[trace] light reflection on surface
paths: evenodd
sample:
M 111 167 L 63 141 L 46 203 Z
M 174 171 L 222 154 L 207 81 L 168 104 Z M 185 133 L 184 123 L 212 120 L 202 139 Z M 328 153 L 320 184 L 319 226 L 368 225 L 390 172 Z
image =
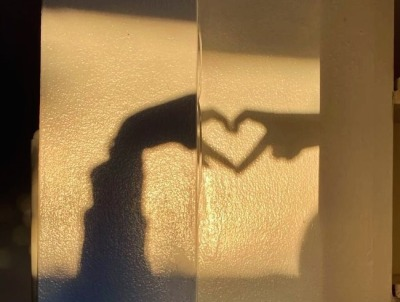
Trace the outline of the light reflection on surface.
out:
M 187 22 L 123 16 L 68 10 L 46 10 L 44 20 L 42 129 L 43 135 L 42 167 L 49 172 L 42 175 L 41 199 L 47 201 L 41 212 L 41 246 L 40 271 L 43 276 L 77 276 L 85 232 L 84 213 L 93 206 L 90 171 L 108 158 L 109 147 L 123 120 L 137 112 L 193 90 L 195 73 L 189 78 L 186 71 L 190 66 L 195 72 L 195 23 Z M 304 255 L 320 248 L 317 234 L 311 235 L 311 251 L 304 248 L 305 237 L 318 212 L 318 144 L 293 146 L 291 141 L 270 144 L 244 169 L 239 172 L 224 165 L 214 157 L 205 155 L 203 191 L 199 213 L 200 223 L 198 247 L 194 241 L 196 237 L 193 230 L 194 212 L 194 152 L 173 144 L 146 149 L 143 155 L 144 182 L 141 209 L 146 222 L 145 235 L 145 259 L 153 276 L 195 276 L 194 251 L 198 248 L 200 283 L 198 289 L 204 301 L 212 301 L 217 279 L 221 289 L 228 285 L 248 294 L 250 289 L 263 295 L 271 291 L 270 286 L 260 291 L 261 286 L 274 283 L 274 276 L 296 280 L 304 275 Z M 203 55 L 202 109 L 222 112 L 232 127 L 237 117 L 246 110 L 285 115 L 319 114 L 319 60 L 314 58 L 298 58 L 264 55 L 227 54 L 206 51 Z M 240 166 L 265 135 L 285 138 L 289 134 L 273 124 L 262 125 L 250 120 L 241 122 L 237 132 L 222 126 L 217 119 L 204 124 L 204 141 L 236 167 Z M 296 130 L 303 129 L 303 140 L 313 135 L 308 128 L 300 125 Z M 282 152 L 286 148 L 293 149 L 289 156 Z M 249 284 L 255 277 L 259 280 Z
M 195 222 L 195 181 L 194 166 L 196 154 L 175 143 L 168 143 L 157 147 L 145 150 L 143 156 L 144 180 L 142 198 L 142 212 L 146 220 L 145 256 L 154 275 L 182 275 L 195 277 L 195 266 L 196 231 Z M 193 163 L 188 165 L 171 164 L 170 159 L 179 158 L 179 163 Z
M 299 274 L 299 259 L 305 234 L 310 222 L 318 212 L 318 146 L 302 152 L 295 160 L 276 159 L 272 154 L 271 150 L 267 150 L 253 165 L 239 175 L 213 160 L 208 160 L 209 167 L 204 169 L 204 190 L 201 214 L 202 218 L 201 237 L 201 257 L 203 265 L 202 276 L 248 277 L 263 276 L 273 273 L 285 273 L 293 275 Z
M 198 291 L 199 302 L 235 301 L 322 301 L 322 243 L 318 214 L 319 191 L 320 95 L 319 18 L 306 18 L 309 13 L 319 10 L 319 1 L 307 1 L 297 8 L 295 3 L 260 1 L 249 7 L 244 0 L 233 4 L 228 1 L 222 1 L 215 5 L 206 0 L 200 2 L 200 21 L 202 32 L 202 79 L 200 103 L 203 116 L 203 157 L 204 161 L 202 194 L 200 200 L 200 209 Z M 296 18 L 283 18 L 291 14 Z M 217 52 L 221 48 L 228 52 Z
M 84 213 L 93 206 L 91 172 L 97 165 L 108 160 L 110 147 L 121 125 L 126 118 L 142 110 L 191 93 L 195 91 L 196 61 L 196 23 L 192 22 L 66 9 L 56 9 L 44 8 L 42 16 L 42 60 L 40 138 L 41 147 L 40 154 L 40 236 L 39 264 L 41 277 L 72 278 L 78 274 L 84 238 Z M 176 163 L 179 157 L 173 157 L 168 160 Z
M 268 114 L 319 114 L 319 45 L 323 52 L 323 76 L 324 140 L 321 149 L 321 205 L 317 207 L 316 173 L 319 154 L 318 147 L 300 143 L 289 150 L 276 143 L 263 150 L 248 166 L 233 173 L 220 159 L 227 156 L 237 167 L 244 155 L 224 154 L 217 159 L 209 154 L 204 172 L 206 196 L 201 203 L 202 226 L 200 246 L 199 301 L 300 301 L 321 301 L 320 282 L 324 279 L 325 298 L 334 301 L 348 301 L 367 300 L 389 295 L 388 284 L 390 221 L 391 157 L 386 155 L 391 153 L 391 112 L 390 37 L 392 2 L 383 2 L 377 14 L 375 1 L 357 3 L 342 1 L 339 10 L 337 1 L 324 2 L 322 32 L 319 34 L 319 1 L 256 1 L 249 6 L 247 0 L 236 1 L 237 7 L 231 10 L 231 1 L 205 1 L 209 4 L 208 27 L 202 25 L 209 48 L 205 51 L 202 101 L 203 109 L 221 112 L 230 123 L 245 110 Z M 72 277 L 77 273 L 85 229 L 83 225 L 84 212 L 92 206 L 90 171 L 107 160 L 109 145 L 124 119 L 144 109 L 195 91 L 194 78 L 187 70 L 195 67 L 195 24 L 160 20 L 65 10 L 45 10 L 43 17 L 42 114 L 41 118 L 42 144 L 41 180 L 42 221 L 40 269 L 43 291 L 47 286 L 58 289 L 64 281 L 56 279 Z M 188 251 L 171 253 L 159 263 L 154 249 L 148 248 L 147 259 L 155 275 L 173 271 L 173 263 Z M 260 229 L 257 225 L 271 230 L 287 212 L 292 214 L 291 220 L 285 220 L 286 233 L 261 234 L 271 240 L 265 247 L 264 238 L 254 239 Z M 163 223 L 149 211 L 146 216 L 150 225 L 148 237 L 152 245 L 162 241 L 154 232 Z M 324 226 L 325 277 L 321 278 L 319 215 L 312 217 L 319 209 Z M 247 266 L 252 260 L 245 255 L 258 255 L 257 239 L 263 244 L 260 248 L 271 258 L 258 258 L 260 264 L 250 273 Z M 235 257 L 229 254 L 231 250 L 244 251 L 236 266 L 228 263 L 230 277 L 224 275 L 224 256 Z M 268 260 L 281 257 L 283 271 L 267 272 Z M 296 200 L 302 201 L 310 193 L 311 202 L 291 213 Z M 275 198 L 268 209 L 260 200 L 266 200 L 270 191 Z M 267 215 L 262 215 L 238 199 L 247 200 Z M 224 152 L 223 148 L 208 138 L 210 144 Z M 242 238 L 229 237 L 234 229 Z M 267 134 L 277 133 L 267 124 Z M 234 55 L 217 53 L 221 48 Z M 286 174 L 292 168 L 299 173 Z M 170 261 L 171 254 L 180 256 Z M 46 284 L 45 276 L 53 278 Z M 388 102 L 376 102 L 385 97 Z M 296 192 L 290 188 L 297 183 Z M 253 221 L 254 217 L 266 222 Z M 251 193 L 255 187 L 258 195 Z

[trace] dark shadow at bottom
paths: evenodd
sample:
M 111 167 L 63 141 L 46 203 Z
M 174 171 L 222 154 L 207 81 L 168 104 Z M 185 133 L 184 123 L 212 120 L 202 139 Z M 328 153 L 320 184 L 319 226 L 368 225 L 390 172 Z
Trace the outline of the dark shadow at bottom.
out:
M 254 302 L 295 302 L 299 301 L 318 302 L 323 300 L 322 293 L 322 272 L 323 268 L 321 228 L 317 215 L 310 223 L 302 245 L 300 260 L 299 275 L 294 276 L 282 274 L 275 274 L 251 278 L 230 277 L 220 278 L 204 278 L 200 277 L 197 281 L 197 288 L 199 292 L 199 302 L 220 302 L 224 301 L 235 302 L 249 301 Z M 98 278 L 84 280 L 82 276 L 72 280 L 52 278 L 41 280 L 41 288 L 53 289 L 53 293 L 47 291 L 45 296 L 51 297 L 42 301 L 123 301 L 158 302 L 165 301 L 169 302 L 178 301 L 195 301 L 196 288 L 195 279 L 182 277 L 170 278 L 156 278 L 144 274 L 142 281 L 140 276 L 135 277 L 140 279 L 131 280 L 131 285 L 121 283 L 119 287 L 106 281 L 107 288 L 101 288 L 98 283 Z M 136 296 L 132 291 L 140 284 L 142 284 L 148 282 L 140 292 L 136 291 Z M 62 291 L 58 291 L 60 286 L 64 287 Z M 59 284 L 55 288 L 54 284 Z M 135 281 L 136 285 L 132 286 Z M 125 289 L 121 288 L 126 285 Z M 110 288 L 111 284 L 114 288 Z

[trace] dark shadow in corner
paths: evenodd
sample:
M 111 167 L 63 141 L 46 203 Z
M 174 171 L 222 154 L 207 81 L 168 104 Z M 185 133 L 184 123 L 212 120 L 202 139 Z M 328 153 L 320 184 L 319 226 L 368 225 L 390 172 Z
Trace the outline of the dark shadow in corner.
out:
M 121 127 L 110 150 L 110 156 L 108 160 L 95 168 L 91 174 L 94 204 L 84 215 L 85 233 L 80 272 L 76 278 L 67 282 L 62 291 L 47 301 L 71 301 L 88 302 L 135 301 L 158 302 L 163 301 L 186 302 L 195 301 L 195 278 L 185 277 L 160 277 L 152 275 L 145 258 L 144 250 L 146 222 L 141 212 L 141 201 L 143 177 L 142 164 L 142 153 L 145 148 L 149 148 L 169 142 L 177 142 L 189 149 L 196 149 L 196 95 L 192 95 L 144 110 L 128 118 Z

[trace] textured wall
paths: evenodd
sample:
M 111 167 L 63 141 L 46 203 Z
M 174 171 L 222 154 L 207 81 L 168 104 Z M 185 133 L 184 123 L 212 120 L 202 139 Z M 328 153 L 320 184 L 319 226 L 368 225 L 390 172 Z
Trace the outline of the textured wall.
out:
M 49 1 L 43 12 L 42 39 L 42 71 L 39 182 L 40 187 L 39 278 L 39 301 L 191 301 L 195 300 L 197 262 L 197 300 L 206 302 L 221 301 L 389 301 L 391 279 L 392 120 L 391 116 L 392 66 L 392 4 L 391 0 L 289 1 L 203 1 L 199 2 L 203 50 L 199 91 L 202 117 L 203 168 L 198 213 L 195 206 L 196 168 L 194 101 L 196 70 L 196 26 L 192 16 L 183 18 L 184 8 L 173 14 L 174 7 L 152 1 L 155 16 L 140 0 L 127 11 L 119 1 L 112 5 L 93 0 L 93 5 L 76 5 Z
M 209 302 L 226 301 L 322 301 L 322 242 L 318 212 L 320 73 L 319 45 L 320 41 L 320 1 L 307 1 L 300 3 L 289 1 L 255 1 L 250 5 L 244 1 L 200 1 L 200 23 L 202 35 L 202 75 L 200 103 L 202 110 L 203 158 L 203 189 L 200 201 L 200 212 L 198 286 L 199 301 Z
M 48 1 L 43 11 L 42 28 L 42 67 L 40 143 L 40 168 L 39 297 L 43 301 L 193 301 L 195 291 L 194 265 L 195 241 L 195 178 L 196 174 L 195 125 L 195 108 L 197 41 L 194 2 L 186 2 L 193 9 L 186 20 L 175 17 L 173 11 L 165 18 L 128 14 L 112 14 L 102 11 L 66 9 Z

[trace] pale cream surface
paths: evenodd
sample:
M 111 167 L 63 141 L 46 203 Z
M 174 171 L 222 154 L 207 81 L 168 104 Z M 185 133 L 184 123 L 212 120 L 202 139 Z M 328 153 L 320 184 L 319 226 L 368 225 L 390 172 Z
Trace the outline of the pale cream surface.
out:
M 269 145 L 246 169 L 237 173 L 205 153 L 198 215 L 199 229 L 195 230 L 195 151 L 190 151 L 177 144 L 163 145 L 143 151 L 144 173 L 142 212 L 147 223 L 145 249 L 146 261 L 155 276 L 194 276 L 197 261 L 198 301 L 326 301 L 330 302 L 389 301 L 391 277 L 392 132 L 391 109 L 391 1 L 380 1 L 379 7 L 372 1 L 321 1 L 321 35 L 308 34 L 316 22 L 307 23 L 309 11 L 303 15 L 299 33 L 319 40 L 309 44 L 321 47 L 320 58 L 312 48 L 297 56 L 295 48 L 279 54 L 279 47 L 268 53 L 268 47 L 259 49 L 253 45 L 246 54 L 246 39 L 239 40 L 241 52 L 232 51 L 236 42 L 221 50 L 218 43 L 203 52 L 200 100 L 202 112 L 212 109 L 221 113 L 231 125 L 244 109 L 284 115 L 320 115 L 321 144 L 303 148 L 288 158 L 279 155 L 280 149 Z M 48 278 L 72 278 L 78 274 L 84 237 L 84 213 L 93 206 L 90 172 L 108 159 L 109 148 L 124 119 L 141 110 L 196 91 L 196 23 L 72 10 L 44 8 L 42 23 L 42 68 L 39 181 L 40 221 L 39 244 L 39 281 Z M 222 125 L 217 119 L 210 119 L 203 127 L 203 140 L 234 164 L 239 165 L 257 145 L 261 136 L 272 134 L 274 130 L 249 120 L 241 123 L 237 133 Z M 213 31 L 229 37 L 238 26 L 220 26 L 224 31 Z M 253 9 L 258 7 L 241 4 L 236 13 Z M 281 3 L 271 13 L 285 12 Z M 261 31 L 266 27 L 242 26 Z M 220 41 L 218 35 L 207 41 Z M 50 286 L 56 289 L 61 285 L 56 282 Z M 282 17 L 286 30 L 290 26 Z M 290 15 L 297 14 L 295 5 Z M 281 40 L 283 47 L 287 47 L 287 41 Z M 274 14 L 274 23 L 281 18 Z M 269 12 L 266 6 L 260 12 Z
M 203 138 L 213 151 L 203 155 L 208 166 L 203 169 L 203 194 L 200 200 L 201 216 L 198 281 L 199 301 L 391 301 L 392 183 L 392 45 L 392 1 L 307 1 L 301 4 L 293 1 L 257 1 L 250 5 L 245 1 L 220 1 L 215 5 L 205 0 L 200 17 L 203 44 L 200 101 L 203 111 L 216 110 L 203 126 Z M 279 155 L 283 149 L 268 147 L 246 168 L 239 173 L 232 172 L 252 148 L 263 131 L 272 135 L 278 128 L 269 126 L 266 117 L 266 130 L 253 123 L 241 124 L 235 144 L 229 135 L 220 135 L 223 130 L 232 132 L 232 125 L 243 110 L 290 114 L 319 114 L 320 147 L 306 148 L 288 160 Z M 300 221 L 304 221 L 310 225 L 302 228 Z M 318 16 L 309 19 L 310 11 Z
M 42 70 L 40 136 L 40 188 L 39 279 L 48 276 L 73 277 L 78 273 L 84 236 L 84 213 L 93 205 L 90 174 L 95 167 L 108 159 L 109 149 L 123 121 L 131 115 L 151 106 L 169 101 L 181 96 L 195 93 L 197 44 L 195 23 L 182 21 L 61 9 L 48 9 L 44 8 L 42 22 Z M 144 153 L 146 178 L 154 189 L 163 190 L 167 178 L 173 190 L 166 193 L 163 201 L 155 192 L 149 193 L 144 187 L 144 211 L 150 220 L 148 251 L 148 259 L 157 274 L 171 270 L 175 273 L 193 273 L 193 268 L 182 267 L 182 259 L 190 258 L 193 263 L 193 234 L 189 225 L 193 215 L 189 208 L 194 205 L 195 151 L 182 151 L 182 146 L 159 146 L 167 153 L 162 156 Z M 174 168 L 164 169 L 163 176 L 154 180 L 148 173 L 156 166 L 154 172 L 174 162 L 178 162 L 173 180 L 165 176 Z M 157 257 L 160 248 L 164 248 L 165 244 L 175 245 L 177 237 L 185 243 L 178 252 L 168 252 L 164 249 L 162 257 Z M 174 238 L 166 242 L 165 234 L 150 221 L 156 213 L 164 231 L 174 234 Z M 170 230 L 169 224 L 176 220 L 181 222 Z M 171 261 L 178 266 L 171 269 Z M 154 235 L 159 239 L 154 242 Z M 176 210 L 168 212 L 172 207 Z
M 319 117 L 320 110 L 319 1 L 306 1 L 302 10 L 293 3 L 273 3 L 269 1 L 253 3 L 221 1 L 214 5 L 207 1 L 200 1 L 200 25 L 202 32 L 202 61 L 200 95 L 200 105 L 205 117 L 202 127 L 203 142 L 213 150 L 204 149 L 203 157 L 204 161 L 200 209 L 198 284 L 198 301 L 293 301 L 297 298 L 306 301 L 322 301 L 323 248 L 318 215 L 319 197 Z M 248 166 L 240 171 L 223 163 L 211 153 L 215 153 L 238 168 L 261 143 L 265 136 L 267 142 L 260 154 L 253 158 Z M 265 116 L 263 125 L 255 116 L 239 122 L 237 131 L 231 130 L 239 116 L 249 110 Z M 311 132 L 307 120 L 311 114 L 316 118 Z M 297 147 L 294 140 L 302 143 L 311 139 L 313 144 Z M 302 137 L 292 137 L 291 131 L 295 131 Z M 301 40 L 308 41 L 303 45 L 296 42 Z M 304 121 L 291 123 L 299 117 Z M 315 13 L 314 18 L 307 17 L 311 12 Z
M 198 301 L 278 301 L 299 295 L 311 301 L 321 301 L 322 260 L 322 244 L 319 231 L 318 212 L 319 152 L 318 137 L 314 137 L 317 143 L 306 148 L 299 148 L 293 158 L 273 155 L 273 141 L 244 171 L 236 172 L 220 163 L 204 151 L 203 158 L 206 165 L 203 169 L 202 194 L 200 200 L 199 261 L 198 272 Z M 306 116 L 310 114 L 319 115 L 319 58 L 293 58 L 269 56 L 219 53 L 205 50 L 202 54 L 202 79 L 200 103 L 203 112 L 214 110 L 222 114 L 231 125 L 244 110 L 253 110 L 268 114 Z M 248 119 L 242 122 L 237 132 L 227 130 L 217 118 L 209 119 L 202 124 L 202 136 L 205 143 L 238 167 L 257 145 L 264 135 L 291 135 L 280 130 L 276 121 L 266 122 L 266 128 L 257 122 Z M 315 122 L 315 132 L 299 131 L 305 137 L 318 134 L 319 123 Z M 303 257 L 312 256 L 312 267 L 307 267 Z M 313 287 L 314 291 L 305 297 L 304 292 L 307 287 Z M 283 148 L 293 149 L 289 142 Z M 312 241 L 311 245 L 305 245 L 305 241 Z M 305 126 L 301 123 L 295 126 L 300 128 Z

